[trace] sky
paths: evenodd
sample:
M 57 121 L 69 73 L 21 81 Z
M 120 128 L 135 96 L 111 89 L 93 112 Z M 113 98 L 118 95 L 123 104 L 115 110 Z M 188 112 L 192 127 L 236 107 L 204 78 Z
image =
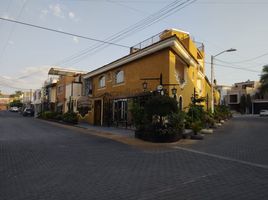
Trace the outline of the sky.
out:
M 220 85 L 231 85 L 236 82 L 251 80 L 259 80 L 262 68 L 268 61 L 268 28 L 267 24 L 268 14 L 267 10 L 268 6 L 268 0 L 142 0 L 0 0 L 0 17 L 18 21 L 74 34 L 77 36 L 67 35 L 0 20 L 0 90 L 4 93 L 11 93 L 17 90 L 26 91 L 30 89 L 38 89 L 48 77 L 47 73 L 50 67 L 56 66 L 73 69 L 82 70 L 87 72 L 100 67 L 128 54 L 130 47 L 167 29 L 174 28 L 189 32 L 192 37 L 197 41 L 204 43 L 206 56 L 206 75 L 210 78 L 210 57 L 230 48 L 236 48 L 238 51 L 225 53 L 216 57 L 215 64 L 215 77 Z M 169 5 L 174 9 L 151 25 L 146 24 L 136 29 L 134 25 L 149 17 L 155 17 L 161 14 L 160 10 Z M 128 28 L 130 30 L 127 35 L 115 41 L 106 39 Z M 119 45 L 108 45 L 88 39 L 77 37 L 82 36 L 93 39 L 112 42 Z

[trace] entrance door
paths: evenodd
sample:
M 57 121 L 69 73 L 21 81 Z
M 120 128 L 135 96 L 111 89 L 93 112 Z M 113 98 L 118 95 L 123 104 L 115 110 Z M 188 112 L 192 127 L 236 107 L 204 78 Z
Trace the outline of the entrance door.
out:
M 102 106 L 101 108 L 102 101 L 100 100 L 96 100 L 94 103 L 94 125 L 101 125 L 101 120 Z

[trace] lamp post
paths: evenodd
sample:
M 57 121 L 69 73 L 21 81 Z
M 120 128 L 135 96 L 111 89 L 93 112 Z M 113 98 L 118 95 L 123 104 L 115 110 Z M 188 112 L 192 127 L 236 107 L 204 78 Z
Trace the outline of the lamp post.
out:
M 172 89 L 171 89 L 174 99 L 176 99 L 177 90 L 174 85 Z
M 212 54 L 211 57 L 211 112 L 214 113 L 214 58 L 226 52 L 232 52 L 237 50 L 235 49 L 232 48 L 225 50 L 213 56 Z
M 161 72 L 159 78 L 157 77 L 151 77 L 143 78 L 139 79 L 145 81 L 143 82 L 142 83 L 143 90 L 144 92 L 146 91 L 148 87 L 148 83 L 147 81 L 153 80 L 157 80 L 159 81 L 159 85 L 157 87 L 157 92 L 161 94 L 162 95 L 164 95 L 164 92 L 163 87 L 166 86 L 173 86 L 173 88 L 171 90 L 173 97 L 176 98 L 177 91 L 178 90 L 174 87 L 179 85 L 181 84 L 169 84 L 171 83 L 165 84 L 163 82 L 163 77 Z

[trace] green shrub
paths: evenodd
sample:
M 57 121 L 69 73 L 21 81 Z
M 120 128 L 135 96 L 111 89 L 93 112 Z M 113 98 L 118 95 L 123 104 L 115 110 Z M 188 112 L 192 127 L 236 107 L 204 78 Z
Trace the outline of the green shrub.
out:
M 41 118 L 46 119 L 55 119 L 56 115 L 58 115 L 58 113 L 50 111 L 46 111 L 42 113 L 41 114 Z
M 203 123 L 204 123 L 206 128 L 214 127 L 215 123 L 215 121 L 212 114 L 207 112 L 206 112 L 204 116 Z
M 179 109 L 178 110 L 177 102 L 175 99 L 168 96 L 163 96 L 159 95 L 153 97 L 147 101 L 144 107 L 145 114 L 149 121 L 152 121 L 154 116 L 159 116 L 160 123 L 163 123 L 163 117 L 164 117 L 172 113 L 177 113 Z
M 202 130 L 202 122 L 200 121 L 196 121 L 191 124 L 191 128 L 193 131 L 195 135 Z
M 145 124 L 146 119 L 145 116 L 144 108 L 139 105 L 138 103 L 133 103 L 131 110 L 133 121 L 134 124 L 137 130 L 143 130 L 145 127 L 146 122 Z
M 135 128 L 136 126 L 135 136 L 141 139 L 154 142 L 172 142 L 177 140 L 181 138 L 184 127 L 184 117 L 185 117 L 184 113 L 179 111 L 176 100 L 168 96 L 162 96 L 158 95 L 152 97 L 142 106 L 138 103 L 133 104 L 131 111 Z
M 229 108 L 227 106 L 223 105 L 217 105 L 219 106 L 215 106 L 214 117 L 215 120 L 218 121 L 228 119 L 232 117 L 232 115 Z
M 179 112 L 177 113 L 173 113 L 169 115 L 168 116 L 168 127 L 170 127 L 177 131 L 182 133 L 183 130 L 185 126 L 184 124 L 185 114 L 184 112 Z
M 64 113 L 62 117 L 62 119 L 64 122 L 71 123 L 78 123 L 78 117 L 77 113 L 71 112 L 66 112 L 68 113 Z

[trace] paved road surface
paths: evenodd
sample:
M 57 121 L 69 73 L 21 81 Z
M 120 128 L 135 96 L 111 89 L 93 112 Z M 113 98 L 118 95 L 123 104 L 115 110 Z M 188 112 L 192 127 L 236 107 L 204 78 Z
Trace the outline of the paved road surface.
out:
M 184 149 L 176 148 L 145 151 L 110 140 L 90 135 L 76 128 L 65 128 L 28 117 L 23 117 L 18 114 L 0 111 L 0 200 L 65 200 L 110 199 L 135 200 L 204 199 L 244 199 L 268 199 L 268 118 L 236 118 L 229 122 L 222 128 L 218 129 L 214 135 L 207 136 L 205 140 L 189 146 Z

